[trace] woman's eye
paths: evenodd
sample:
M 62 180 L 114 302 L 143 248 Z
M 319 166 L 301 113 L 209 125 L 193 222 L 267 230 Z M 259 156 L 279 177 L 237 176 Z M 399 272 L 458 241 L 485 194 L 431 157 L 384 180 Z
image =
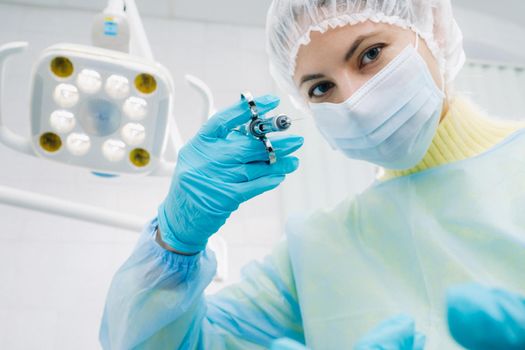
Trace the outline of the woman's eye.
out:
M 371 63 L 376 60 L 379 56 L 382 50 L 382 47 L 375 47 L 366 51 L 361 60 L 361 66 L 364 66 Z
M 310 98 L 315 97 L 321 97 L 327 93 L 334 85 L 333 83 L 329 82 L 323 82 L 312 87 L 309 92 L 309 96 Z

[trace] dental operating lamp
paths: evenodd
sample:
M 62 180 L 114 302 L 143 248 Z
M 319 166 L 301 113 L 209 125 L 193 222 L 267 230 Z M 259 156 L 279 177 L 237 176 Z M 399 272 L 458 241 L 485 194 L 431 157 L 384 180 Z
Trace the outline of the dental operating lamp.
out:
M 174 86 L 170 72 L 154 59 L 134 0 L 110 0 L 105 11 L 94 19 L 92 34 L 93 46 L 63 43 L 51 46 L 41 53 L 34 64 L 31 87 L 30 138 L 25 138 L 13 132 L 3 123 L 0 110 L 0 142 L 19 152 L 66 164 L 85 168 L 99 175 L 113 175 L 134 174 L 168 176 L 173 172 L 174 161 L 166 160 L 167 148 L 175 154 L 182 145 L 180 135 L 172 116 Z M 4 81 L 5 62 L 8 57 L 25 49 L 28 43 L 14 42 L 0 47 L 0 80 Z M 190 84 L 198 89 L 211 102 L 211 94 L 205 85 L 194 77 L 186 77 Z
M 94 18 L 92 33 L 93 46 L 64 43 L 51 46 L 42 51 L 33 66 L 30 104 L 30 137 L 24 137 L 14 132 L 3 123 L 2 106 L 0 101 L 0 143 L 19 153 L 85 169 L 101 176 L 132 175 L 171 176 L 175 166 L 175 155 L 182 146 L 182 140 L 173 116 L 173 80 L 168 70 L 155 61 L 134 0 L 110 0 L 105 10 Z M 0 185 L 0 203 L 21 208 L 132 231 L 140 232 L 146 219 L 32 192 Z M 28 44 L 24 42 L 13 42 L 0 46 L 0 100 L 4 95 L 6 63 L 8 58 L 25 50 Z M 216 252 L 218 259 L 218 270 L 215 280 L 220 281 L 228 278 L 227 246 L 225 240 L 217 236 L 210 240 L 210 247 Z M 186 75 L 185 80 L 202 95 L 206 109 L 203 121 L 215 112 L 212 94 L 208 86 L 197 77 Z

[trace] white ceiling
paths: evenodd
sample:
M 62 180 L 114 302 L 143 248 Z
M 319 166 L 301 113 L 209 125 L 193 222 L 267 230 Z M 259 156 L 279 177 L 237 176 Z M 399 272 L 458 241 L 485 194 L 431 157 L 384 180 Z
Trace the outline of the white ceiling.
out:
M 195 20 L 234 24 L 264 26 L 266 13 L 271 0 L 141 0 L 135 0 L 143 16 L 149 16 Z M 452 0 L 454 5 L 500 17 L 524 26 L 525 0 Z M 27 5 L 76 9 L 98 11 L 105 7 L 107 0 L 0 0 L 0 3 L 11 3 Z
M 271 0 L 161 0 L 136 0 L 137 5 L 142 16 L 151 16 L 165 18 L 170 18 L 194 20 L 200 20 L 210 22 L 247 25 L 264 26 L 266 13 Z M 0 0 L 0 3 L 9 3 L 21 5 L 27 5 L 49 7 L 56 7 L 81 10 L 98 11 L 102 10 L 107 5 L 108 0 Z

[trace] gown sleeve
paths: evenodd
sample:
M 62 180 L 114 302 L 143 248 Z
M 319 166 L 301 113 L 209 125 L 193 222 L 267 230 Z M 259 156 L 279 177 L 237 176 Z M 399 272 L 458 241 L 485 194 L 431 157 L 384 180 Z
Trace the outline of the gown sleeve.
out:
M 192 256 L 181 255 L 165 250 L 154 239 L 157 223 L 154 219 L 144 230 L 132 254 L 114 276 L 108 293 L 100 330 L 100 341 L 104 349 L 267 349 L 272 340 L 282 337 L 288 337 L 304 343 L 302 322 L 286 241 L 281 242 L 263 262 L 252 262 L 243 269 L 241 282 L 224 289 L 215 295 L 206 297 L 204 291 L 214 277 L 216 269 L 215 257 L 211 249 Z

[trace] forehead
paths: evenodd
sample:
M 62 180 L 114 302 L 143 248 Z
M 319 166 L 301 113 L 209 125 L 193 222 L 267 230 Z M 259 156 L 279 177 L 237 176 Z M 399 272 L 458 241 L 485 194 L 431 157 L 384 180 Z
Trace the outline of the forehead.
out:
M 322 70 L 328 65 L 335 63 L 335 60 L 343 60 L 347 51 L 357 38 L 364 36 L 374 36 L 383 39 L 392 39 L 406 35 L 409 31 L 396 26 L 384 23 L 376 23 L 368 21 L 351 25 L 347 25 L 331 29 L 323 33 L 317 31 L 310 33 L 310 42 L 300 47 L 297 55 L 294 76 L 294 80 L 300 79 L 303 74 L 323 73 Z

